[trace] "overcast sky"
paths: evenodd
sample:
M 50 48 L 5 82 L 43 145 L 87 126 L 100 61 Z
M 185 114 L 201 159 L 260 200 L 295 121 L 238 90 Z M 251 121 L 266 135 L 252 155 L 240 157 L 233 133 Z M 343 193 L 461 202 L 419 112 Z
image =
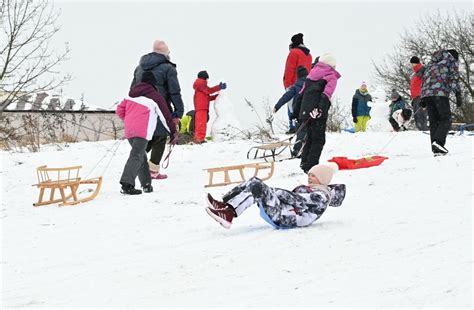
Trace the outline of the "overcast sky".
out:
M 172 61 L 176 63 L 186 111 L 192 109 L 193 84 L 198 71 L 205 69 L 209 72 L 211 85 L 224 78 L 228 84 L 228 96 L 236 107 L 245 107 L 243 96 L 258 104 L 268 97 L 272 106 L 283 93 L 282 77 L 291 36 L 299 32 L 304 33 L 304 41 L 314 57 L 326 52 L 332 52 L 337 60 L 337 69 L 342 75 L 335 95 L 348 104 L 356 88 L 364 81 L 369 82 L 369 91 L 373 88 L 371 59 L 377 61 L 390 52 L 404 29 L 412 27 L 420 17 L 437 11 L 472 10 L 471 1 L 417 2 L 328 2 L 233 2 L 133 1 L 116 2 L 57 1 L 54 6 L 61 9 L 59 23 L 62 28 L 55 39 L 55 44 L 59 49 L 64 42 L 68 42 L 72 51 L 70 59 L 61 69 L 65 72 L 71 72 L 75 78 L 68 86 L 64 87 L 64 93 L 79 98 L 84 92 L 86 101 L 107 108 L 127 94 L 135 67 L 142 55 L 150 52 L 153 40 L 162 39 L 169 45 Z

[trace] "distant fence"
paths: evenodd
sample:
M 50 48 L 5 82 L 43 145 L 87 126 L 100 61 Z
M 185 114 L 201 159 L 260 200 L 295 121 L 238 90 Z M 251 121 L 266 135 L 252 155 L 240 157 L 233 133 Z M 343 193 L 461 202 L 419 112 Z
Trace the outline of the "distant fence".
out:
M 4 111 L 0 113 L 0 147 L 3 149 L 10 149 L 14 147 L 25 146 L 33 150 L 37 150 L 41 144 L 50 143 L 91 141 L 98 141 L 114 139 L 118 139 L 123 137 L 123 123 L 114 111 L 56 111 L 40 110 L 20 111 Z

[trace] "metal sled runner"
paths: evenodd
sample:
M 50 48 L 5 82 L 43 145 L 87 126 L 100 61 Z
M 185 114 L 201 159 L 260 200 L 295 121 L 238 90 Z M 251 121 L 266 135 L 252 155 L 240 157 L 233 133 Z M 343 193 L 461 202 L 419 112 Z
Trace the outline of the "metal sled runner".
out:
M 252 177 L 258 177 L 262 180 L 266 180 L 272 177 L 274 170 L 274 162 L 263 162 L 259 163 L 254 163 L 238 165 L 211 168 L 203 169 L 208 172 L 209 178 L 209 183 L 204 187 L 210 187 L 223 186 L 236 183 L 241 183 L 247 180 L 244 173 L 244 169 L 253 169 L 253 173 Z M 214 183 L 214 174 L 219 172 L 223 172 L 224 176 L 224 181 L 221 183 Z M 231 181 L 229 173 L 231 171 L 239 171 L 240 180 L 235 181 Z M 258 176 L 260 170 L 269 170 L 268 174 L 264 176 Z
M 79 171 L 83 166 L 77 166 L 58 168 L 49 168 L 45 165 L 37 168 L 38 183 L 33 185 L 40 189 L 39 197 L 37 202 L 33 204 L 36 207 L 56 203 L 60 203 L 60 206 L 69 205 L 74 205 L 80 203 L 89 201 L 95 198 L 98 194 L 101 188 L 102 182 L 102 176 L 95 178 L 82 180 L 79 176 Z M 95 190 L 88 196 L 81 198 L 78 197 L 78 193 L 79 185 L 88 184 L 95 185 Z M 50 191 L 49 200 L 43 200 L 45 192 L 48 188 Z M 59 191 L 61 198 L 55 200 L 55 190 Z M 66 192 L 69 188 L 69 192 L 67 195 Z
M 247 154 L 247 159 L 263 159 L 267 162 L 270 157 L 274 161 L 276 161 L 276 157 L 284 152 L 287 147 L 290 151 L 290 157 L 291 155 L 291 146 L 293 145 L 291 142 L 291 138 L 277 142 L 271 143 L 266 143 L 256 146 L 250 148 Z M 253 151 L 255 151 L 253 158 L 250 158 Z

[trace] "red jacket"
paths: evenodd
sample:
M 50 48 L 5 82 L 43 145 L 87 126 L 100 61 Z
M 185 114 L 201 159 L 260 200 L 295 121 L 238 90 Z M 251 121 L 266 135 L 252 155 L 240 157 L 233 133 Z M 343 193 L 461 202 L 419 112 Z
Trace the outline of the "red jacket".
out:
M 208 111 L 209 109 L 209 105 L 210 101 L 216 100 L 217 95 L 211 95 L 221 90 L 219 85 L 209 88 L 207 84 L 207 80 L 201 79 L 199 78 L 194 82 L 193 87 L 195 91 L 194 96 L 194 105 L 195 111 L 205 110 Z
M 300 47 L 296 47 L 291 49 L 289 53 L 286 61 L 285 70 L 283 81 L 285 89 L 291 86 L 295 83 L 297 79 L 296 70 L 298 66 L 305 66 L 309 73 L 311 69 L 312 59 L 312 55 L 310 54 L 308 49 Z M 305 49 L 305 51 L 302 50 Z
M 423 69 L 423 64 L 415 64 L 417 65 L 413 68 L 414 70 L 414 74 L 411 80 L 410 86 L 411 98 L 414 99 L 420 96 L 421 95 L 422 81 L 422 72 L 423 71 L 419 72 L 422 67 Z

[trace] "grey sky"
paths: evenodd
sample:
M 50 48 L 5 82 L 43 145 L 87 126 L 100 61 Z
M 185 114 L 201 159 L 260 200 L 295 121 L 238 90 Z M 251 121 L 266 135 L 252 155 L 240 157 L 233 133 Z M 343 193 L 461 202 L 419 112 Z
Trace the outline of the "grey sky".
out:
M 404 29 L 412 27 L 421 16 L 441 10 L 472 10 L 471 2 L 285 2 L 148 2 L 73 2 L 59 1 L 54 5 L 62 10 L 59 22 L 63 28 L 55 39 L 59 48 L 66 40 L 72 49 L 71 58 L 61 69 L 71 72 L 76 77 L 63 91 L 78 99 L 83 92 L 88 103 L 108 107 L 126 95 L 132 78 L 133 71 L 141 55 L 150 52 L 153 40 L 158 38 L 166 41 L 171 51 L 172 59 L 177 65 L 186 110 L 192 109 L 193 83 L 198 71 L 205 69 L 210 73 L 210 85 L 224 78 L 228 84 L 228 95 L 236 107 L 244 107 L 243 96 L 257 104 L 261 103 L 263 98 L 268 97 L 272 106 L 283 93 L 282 76 L 291 36 L 299 32 L 304 33 L 304 41 L 314 57 L 328 51 L 333 53 L 337 60 L 337 69 L 342 75 L 335 96 L 349 104 L 354 91 L 363 80 L 369 82 L 369 92 L 372 87 L 371 78 L 372 68 L 371 59 L 379 60 L 390 51 Z

